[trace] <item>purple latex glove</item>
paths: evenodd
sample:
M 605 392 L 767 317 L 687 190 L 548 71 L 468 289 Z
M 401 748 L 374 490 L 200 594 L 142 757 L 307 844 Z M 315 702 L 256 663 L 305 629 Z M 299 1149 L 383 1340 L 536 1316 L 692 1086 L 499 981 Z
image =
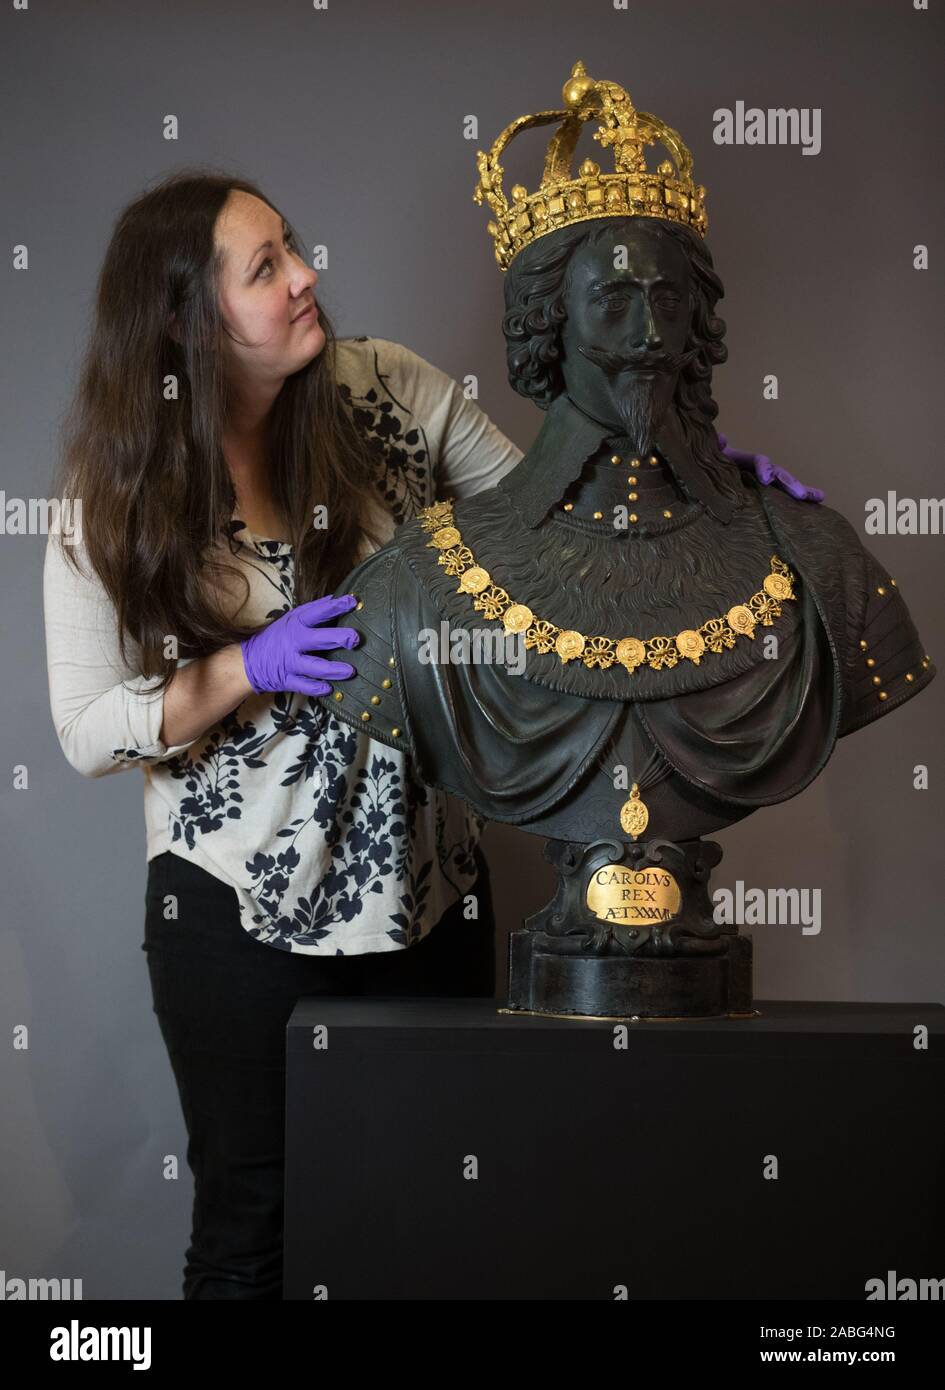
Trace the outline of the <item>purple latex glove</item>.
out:
M 792 496 L 800 500 L 819 502 L 824 500 L 825 493 L 821 489 L 807 486 L 796 479 L 784 468 L 773 465 L 767 456 L 749 453 L 728 447 L 726 437 L 719 432 L 718 436 L 720 448 L 724 456 L 740 466 L 753 466 L 756 478 L 765 486 L 777 481 Z
M 321 625 L 330 623 L 334 617 L 353 608 L 358 601 L 353 594 L 336 597 L 327 596 L 295 607 L 240 643 L 245 673 L 256 693 L 290 691 L 310 695 L 327 695 L 331 689 L 330 681 L 348 678 L 354 674 L 354 667 L 348 663 L 328 661 L 322 657 L 307 655 L 307 652 L 354 646 L 361 639 L 355 629 Z

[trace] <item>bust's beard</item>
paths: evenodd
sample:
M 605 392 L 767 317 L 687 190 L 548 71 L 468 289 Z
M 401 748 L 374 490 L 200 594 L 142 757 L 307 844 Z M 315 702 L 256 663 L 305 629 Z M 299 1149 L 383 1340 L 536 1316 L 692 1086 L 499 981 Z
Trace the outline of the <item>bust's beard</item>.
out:
M 661 374 L 653 378 L 643 378 L 627 373 L 624 379 L 626 383 L 616 401 L 617 410 L 623 423 L 625 433 L 635 454 L 642 455 L 651 451 L 656 432 L 665 415 L 669 402 L 665 395 L 665 383 Z

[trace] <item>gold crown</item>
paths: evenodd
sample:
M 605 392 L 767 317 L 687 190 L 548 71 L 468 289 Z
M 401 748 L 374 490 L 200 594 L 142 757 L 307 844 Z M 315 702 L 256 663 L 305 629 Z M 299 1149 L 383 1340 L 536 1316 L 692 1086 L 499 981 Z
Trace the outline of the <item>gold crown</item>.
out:
M 476 151 L 479 180 L 472 198 L 479 204 L 485 199 L 497 219 L 487 226 L 495 241 L 495 257 L 503 272 L 521 249 L 543 235 L 578 222 L 610 216 L 649 216 L 685 223 L 704 237 L 707 226 L 704 185 L 693 186 L 692 155 L 677 132 L 650 114 L 635 109 L 626 91 L 615 82 L 591 80 L 579 59 L 562 91 L 566 110 L 545 111 L 517 118 L 500 133 L 489 152 Z M 511 138 L 522 130 L 561 121 L 549 143 L 540 188 L 530 195 L 520 183 L 511 188 L 511 205 L 502 190 L 503 167 L 498 160 Z M 571 177 L 571 159 L 584 122 L 600 117 L 594 136 L 604 147 L 613 144 L 616 172 L 601 174 L 599 165 L 590 159 L 583 160 L 576 178 Z M 661 142 L 673 157 L 662 161 L 654 174 L 646 170 L 643 146 Z

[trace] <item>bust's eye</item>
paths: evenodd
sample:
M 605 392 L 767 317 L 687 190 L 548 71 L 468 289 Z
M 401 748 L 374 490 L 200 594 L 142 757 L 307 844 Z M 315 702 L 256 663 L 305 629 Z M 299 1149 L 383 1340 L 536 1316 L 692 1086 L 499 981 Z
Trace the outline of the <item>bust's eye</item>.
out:
M 666 312 L 673 312 L 678 306 L 680 301 L 679 296 L 672 294 L 666 294 L 660 296 L 657 301 L 658 306 Z

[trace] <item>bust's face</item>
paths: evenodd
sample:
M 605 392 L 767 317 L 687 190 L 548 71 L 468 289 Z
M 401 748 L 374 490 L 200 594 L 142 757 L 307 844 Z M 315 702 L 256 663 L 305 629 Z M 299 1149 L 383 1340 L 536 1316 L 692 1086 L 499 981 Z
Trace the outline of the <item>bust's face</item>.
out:
M 630 435 L 638 452 L 645 452 L 652 446 L 651 438 L 671 401 L 680 369 L 676 356 L 684 351 L 690 327 L 690 272 L 687 257 L 677 242 L 632 219 L 616 220 L 597 244 L 586 243 L 575 252 L 570 263 L 570 286 L 566 296 L 567 320 L 562 331 L 562 370 L 569 396 L 581 407 L 619 433 Z

